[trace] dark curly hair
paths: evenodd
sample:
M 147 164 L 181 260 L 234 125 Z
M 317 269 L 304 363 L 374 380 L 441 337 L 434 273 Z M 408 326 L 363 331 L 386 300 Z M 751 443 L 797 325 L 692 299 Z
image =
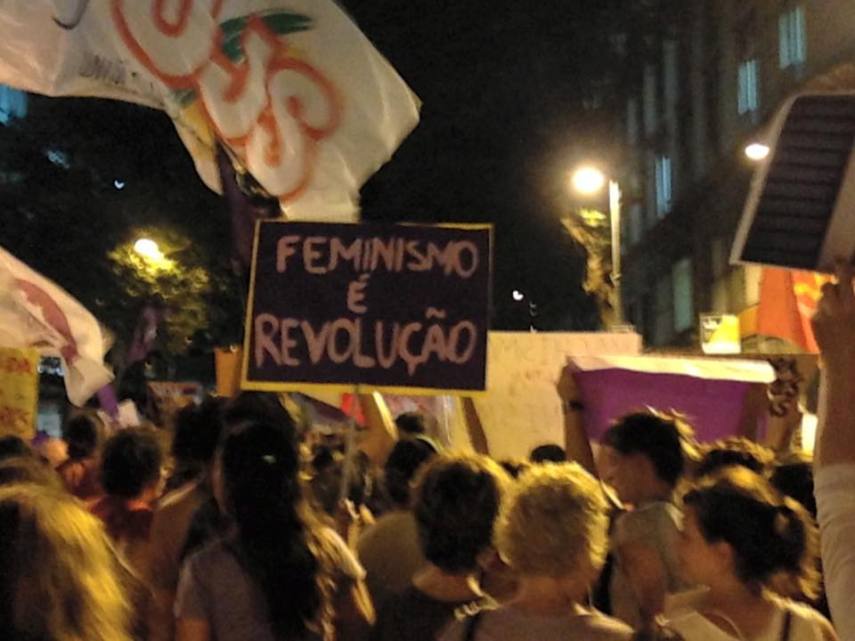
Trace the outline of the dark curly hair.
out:
M 415 495 L 415 513 L 421 547 L 426 559 L 444 571 L 455 574 L 473 571 L 477 566 L 477 556 L 492 543 L 494 525 L 505 488 L 509 482 L 508 476 L 498 464 L 488 458 L 474 455 L 460 456 L 443 456 L 434 459 L 420 473 Z
M 109 495 L 130 499 L 137 497 L 148 486 L 157 480 L 161 474 L 162 454 L 160 444 L 150 429 L 126 429 L 118 432 L 108 439 L 103 449 L 100 472 L 102 486 Z
M 83 413 L 70 420 L 63 429 L 63 439 L 68 445 L 68 457 L 73 460 L 78 460 L 90 457 L 94 454 L 101 439 L 101 430 L 95 419 Z
M 651 461 L 658 477 L 670 486 L 675 487 L 683 474 L 685 467 L 682 432 L 690 428 L 680 425 L 679 418 L 671 417 L 655 412 L 637 412 L 620 417 L 602 436 L 602 444 L 610 447 L 622 454 L 641 454 Z

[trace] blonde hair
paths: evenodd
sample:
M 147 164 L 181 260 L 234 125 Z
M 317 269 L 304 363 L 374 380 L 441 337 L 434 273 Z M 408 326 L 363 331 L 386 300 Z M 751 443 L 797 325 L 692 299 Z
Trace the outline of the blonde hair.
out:
M 3 567 L 0 592 L 8 596 L 2 607 L 16 634 L 29 638 L 48 639 L 52 641 L 130 641 L 131 609 L 122 583 L 120 563 L 100 522 L 70 496 L 47 487 L 29 483 L 0 487 L 0 561 Z
M 579 465 L 574 463 L 536 465 L 523 474 L 513 486 L 501 509 L 497 525 L 496 542 L 499 552 L 513 569 L 523 575 L 562 577 L 571 575 L 581 570 L 580 560 L 587 558 L 595 569 L 601 567 L 607 552 L 607 503 L 599 483 Z

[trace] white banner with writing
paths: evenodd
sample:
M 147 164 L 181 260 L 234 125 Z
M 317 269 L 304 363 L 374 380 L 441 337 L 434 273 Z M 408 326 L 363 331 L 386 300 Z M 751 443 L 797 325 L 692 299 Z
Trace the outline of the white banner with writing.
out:
M 76 405 L 81 406 L 98 390 L 112 380 L 112 373 L 103 363 L 107 342 L 98 322 L 79 302 L 54 283 L 30 268 L 0 247 L 0 347 L 27 348 L 38 348 L 42 354 L 61 357 L 64 363 L 66 389 L 70 401 Z
M 386 161 L 418 121 L 419 100 L 334 0 L 28 0 L 0 3 L 0 83 L 50 96 L 73 95 L 120 99 L 163 109 L 171 116 L 206 185 L 219 192 L 220 181 L 214 156 L 215 140 L 222 140 L 268 192 L 278 198 L 289 219 L 352 220 L 357 216 L 359 187 Z

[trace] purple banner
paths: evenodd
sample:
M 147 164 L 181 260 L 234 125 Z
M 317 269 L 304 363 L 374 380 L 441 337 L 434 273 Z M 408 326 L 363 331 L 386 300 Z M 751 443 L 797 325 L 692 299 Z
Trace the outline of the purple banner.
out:
M 597 442 L 612 422 L 622 415 L 650 407 L 665 411 L 676 411 L 686 416 L 695 429 L 698 441 L 709 441 L 739 434 L 742 419 L 744 402 L 751 384 L 737 381 L 704 379 L 685 375 L 639 372 L 622 369 L 604 369 L 574 373 L 574 377 L 585 408 L 585 423 L 589 438 Z

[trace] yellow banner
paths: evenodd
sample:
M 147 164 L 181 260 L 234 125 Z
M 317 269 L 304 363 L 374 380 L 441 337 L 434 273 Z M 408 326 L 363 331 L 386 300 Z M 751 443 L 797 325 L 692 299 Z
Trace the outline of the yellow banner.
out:
M 37 416 L 39 376 L 38 371 L 39 355 L 36 349 L 0 348 L 0 436 L 15 435 L 28 440 L 34 437 Z

